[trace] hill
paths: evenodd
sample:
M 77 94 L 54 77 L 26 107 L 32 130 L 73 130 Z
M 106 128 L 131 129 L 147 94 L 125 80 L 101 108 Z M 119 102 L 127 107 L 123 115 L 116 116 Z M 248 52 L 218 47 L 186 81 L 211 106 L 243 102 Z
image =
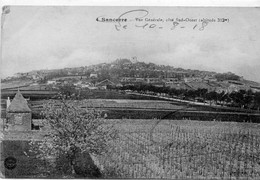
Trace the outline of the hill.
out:
M 36 85 L 47 85 L 60 83 L 63 84 L 69 83 L 74 84 L 80 82 L 77 84 L 85 84 L 87 87 L 91 85 L 93 86 L 105 80 L 110 80 L 113 84 L 121 86 L 124 85 L 149 84 L 161 87 L 166 86 L 177 89 L 182 89 L 195 90 L 200 88 L 204 88 L 212 91 L 223 92 L 221 91 L 229 92 L 241 90 L 245 90 L 260 91 L 260 83 L 246 80 L 242 77 L 231 72 L 224 73 L 220 73 L 208 71 L 203 71 L 179 68 L 151 63 L 140 62 L 127 59 L 118 59 L 110 63 L 104 63 L 82 67 L 47 70 L 36 70 L 25 73 L 18 73 L 11 77 L 2 80 L 2 84 L 1 89 L 13 88 L 30 85 L 34 90 Z M 17 82 L 24 82 L 18 84 Z

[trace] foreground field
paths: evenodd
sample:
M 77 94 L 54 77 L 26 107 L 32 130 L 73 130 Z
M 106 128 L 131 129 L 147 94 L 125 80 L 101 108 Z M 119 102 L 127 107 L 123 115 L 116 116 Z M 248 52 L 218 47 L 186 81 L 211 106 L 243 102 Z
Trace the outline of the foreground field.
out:
M 132 119 L 114 120 L 107 119 L 105 123 L 113 124 L 120 134 L 107 150 L 108 152 L 99 156 L 92 156 L 95 163 L 99 168 L 104 178 L 156 178 L 179 179 L 245 179 L 256 180 L 260 179 L 260 139 L 259 124 L 245 123 L 206 121 L 176 120 L 165 120 L 149 119 L 134 120 Z M 6 140 L 2 145 L 4 151 L 1 151 L 1 165 L 6 157 L 13 156 L 18 160 L 17 167 L 13 170 L 0 169 L 7 178 L 54 178 L 52 177 L 61 178 L 65 177 L 71 173 L 67 170 L 63 171 L 61 167 L 66 166 L 67 162 L 62 160 L 61 166 L 57 164 L 53 167 L 49 165 L 53 161 L 37 159 L 37 154 L 33 154 L 29 151 L 28 140 L 33 139 L 41 140 L 41 134 L 44 131 L 35 131 L 28 133 L 24 133 L 23 136 L 19 133 L 6 133 L 2 138 Z
M 214 122 L 186 121 L 170 121 L 166 120 L 162 121 L 154 120 L 127 120 L 119 121 L 111 120 L 111 123 L 115 123 L 115 127 L 120 131 L 120 135 L 117 141 L 111 147 L 109 152 L 104 156 L 97 157 L 101 169 L 106 177 L 135 178 L 164 178 L 179 179 L 181 178 L 190 179 L 260 179 L 260 138 L 259 125 L 255 124 Z

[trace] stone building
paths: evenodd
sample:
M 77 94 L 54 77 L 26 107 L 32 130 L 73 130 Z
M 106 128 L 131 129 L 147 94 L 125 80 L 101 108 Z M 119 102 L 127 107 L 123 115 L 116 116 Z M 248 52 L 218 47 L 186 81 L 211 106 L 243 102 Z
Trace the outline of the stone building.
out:
M 6 122 L 5 126 L 7 131 L 30 131 L 32 127 L 32 112 L 27 103 L 27 101 L 22 95 L 20 91 L 18 89 L 18 91 L 13 100 L 12 100 L 10 105 L 8 106 L 6 114 Z

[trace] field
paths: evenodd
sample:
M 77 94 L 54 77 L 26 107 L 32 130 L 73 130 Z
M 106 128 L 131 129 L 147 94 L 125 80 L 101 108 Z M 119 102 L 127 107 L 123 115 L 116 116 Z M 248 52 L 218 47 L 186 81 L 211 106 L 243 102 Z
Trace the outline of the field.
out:
M 218 122 L 182 121 L 172 121 L 166 120 L 162 121 L 154 120 L 110 120 L 120 132 L 119 138 L 111 146 L 109 153 L 103 156 L 97 157 L 101 169 L 108 179 L 109 177 L 116 178 L 147 178 L 196 179 L 260 179 L 260 152 L 259 125 L 255 124 Z
M 19 80 L 6 82 L 2 82 L 1 85 L 1 89 L 17 88 L 20 87 L 28 86 L 32 83 L 34 82 L 32 80 L 28 80 L 28 79 L 26 80 Z
M 187 120 L 127 119 L 118 120 L 112 119 L 107 119 L 106 123 L 110 125 L 113 124 L 119 133 L 118 138 L 110 144 L 107 153 L 99 156 L 92 156 L 95 163 L 101 171 L 104 178 L 150 178 L 185 179 L 260 179 L 260 139 L 259 124 L 249 123 L 202 121 Z M 7 177 L 52 177 L 54 176 L 49 169 L 49 162 L 42 162 L 35 159 L 35 155 L 31 156 L 25 141 L 31 138 L 38 139 L 42 132 L 38 134 L 34 131 L 26 134 L 22 137 L 20 133 L 5 135 L 4 139 L 9 139 L 4 142 L 4 150 L 1 154 L 2 160 L 9 155 L 14 156 L 20 161 L 14 173 L 9 170 L 4 172 Z M 23 170 L 30 167 L 31 171 Z M 54 175 L 60 178 L 64 176 Z M 33 168 L 37 163 L 37 168 Z M 23 138 L 23 141 L 17 140 Z
M 106 114 L 108 119 L 120 119 L 124 118 L 131 119 L 151 119 L 155 118 L 162 119 L 160 118 L 171 119 L 189 119 L 207 121 L 213 120 L 224 121 L 249 122 L 259 122 L 260 118 L 259 114 L 255 114 L 253 113 L 249 114 L 244 112 L 236 112 L 233 110 L 221 109 L 221 107 L 217 107 L 217 108 L 205 106 L 192 105 L 188 105 L 184 103 L 171 101 L 155 100 L 145 100 L 123 99 L 89 99 L 85 100 L 78 102 L 81 107 L 92 107 L 101 109 Z M 41 100 L 37 101 L 29 101 L 30 106 L 33 111 L 33 118 L 35 119 L 39 118 L 39 113 L 43 106 L 43 104 L 47 102 L 47 100 Z
M 169 101 L 149 100 L 139 100 L 119 99 L 86 99 L 88 100 L 83 100 L 78 102 L 82 107 L 86 107 L 103 108 L 123 108 L 130 109 L 128 108 L 137 109 L 169 109 L 174 110 L 181 109 L 185 108 L 185 105 L 177 104 L 170 103 Z M 36 108 L 41 108 L 43 104 L 47 102 L 46 100 L 43 100 L 39 101 L 31 101 L 30 104 L 33 108 L 38 109 Z M 195 108 L 194 108 L 190 108 L 188 109 L 195 110 Z

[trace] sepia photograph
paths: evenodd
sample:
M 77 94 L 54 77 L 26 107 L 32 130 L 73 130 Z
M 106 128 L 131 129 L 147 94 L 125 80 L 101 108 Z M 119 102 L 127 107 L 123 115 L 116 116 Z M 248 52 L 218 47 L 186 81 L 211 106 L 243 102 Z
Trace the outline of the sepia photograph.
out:
M 0 158 L 1 162 L 0 171 L 0 178 L 53 179 L 142 179 L 181 179 L 232 180 L 260 180 L 260 11 L 260 7 L 212 7 L 142 6 L 30 5 L 3 5 L 1 13 L 1 85 Z

